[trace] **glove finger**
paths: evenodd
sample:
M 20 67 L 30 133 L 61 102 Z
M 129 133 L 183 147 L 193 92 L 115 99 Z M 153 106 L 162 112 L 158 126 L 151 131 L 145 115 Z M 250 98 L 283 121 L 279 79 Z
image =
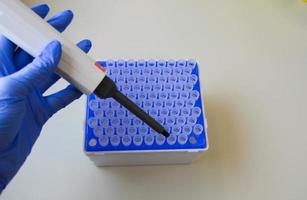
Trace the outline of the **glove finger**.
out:
M 39 86 L 39 91 L 40 89 L 41 93 L 43 93 L 47 90 L 60 79 L 60 75 L 59 77 L 58 75 L 54 73 L 51 77 Z M 81 41 L 77 44 L 78 47 L 86 53 L 88 53 L 92 46 L 92 44 L 90 40 L 86 39 Z
M 32 8 L 32 9 L 36 14 L 42 18 L 45 18 L 49 12 L 49 8 L 47 4 L 39 4 L 33 7 Z
M 67 11 L 63 11 L 57 14 L 48 20 L 47 22 L 52 26 L 58 31 L 61 33 L 66 30 L 66 29 L 72 21 L 73 19 L 73 12 L 70 10 L 65 10 Z
M 0 35 L 0 45 L 2 49 L 3 53 L 4 51 L 6 55 L 12 55 L 16 48 L 16 45 L 11 41 L 4 36 L 2 35 Z M 48 14 L 49 10 L 49 9 L 48 5 L 44 4 L 41 4 L 34 6 L 32 9 L 34 12 L 43 18 Z
M 54 41 L 47 45 L 47 46 L 38 57 L 35 58 L 32 63 L 29 64 L 25 67 L 19 71 L 9 76 L 10 79 L 16 81 L 16 87 L 14 87 L 16 93 L 23 95 L 25 95 L 32 91 L 45 80 L 51 75 L 52 75 L 58 64 L 60 60 L 61 56 L 61 45 L 58 41 Z
M 50 95 L 46 97 L 46 101 L 50 109 L 50 116 L 51 116 L 60 110 L 64 108 L 74 101 L 74 100 L 79 99 L 82 95 L 82 93 L 72 85 L 69 85 L 68 87 L 54 94 Z
M 68 10 L 67 10 L 57 14 L 51 18 L 47 21 L 50 25 L 56 29 L 57 31 L 62 32 L 68 27 L 71 22 L 73 18 L 73 14 L 72 11 Z M 33 57 L 23 50 L 22 49 L 18 49 L 15 54 L 14 59 L 15 59 L 15 63 L 18 69 L 16 70 L 20 69 L 29 63 L 33 60 Z

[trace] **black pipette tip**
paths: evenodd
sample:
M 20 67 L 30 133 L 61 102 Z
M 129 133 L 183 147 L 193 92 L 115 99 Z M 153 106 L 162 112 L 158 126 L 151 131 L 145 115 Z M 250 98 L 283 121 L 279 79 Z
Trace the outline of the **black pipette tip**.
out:
M 115 84 L 110 78 L 106 77 L 105 77 L 99 85 L 94 92 L 98 97 L 103 99 L 111 97 L 113 98 L 125 107 L 148 125 L 157 132 L 167 137 L 170 135 L 164 128 L 164 127 L 140 108 L 128 98 L 120 92 L 117 88 Z
M 170 135 L 165 129 L 161 134 L 165 136 L 166 138 L 170 136 Z

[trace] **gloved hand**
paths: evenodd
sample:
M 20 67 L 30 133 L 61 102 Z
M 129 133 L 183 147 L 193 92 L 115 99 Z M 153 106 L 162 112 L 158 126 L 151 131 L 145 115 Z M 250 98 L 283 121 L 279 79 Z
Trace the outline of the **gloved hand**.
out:
M 71 85 L 61 91 L 49 96 L 43 96 L 44 92 L 57 81 L 60 77 L 54 73 L 61 57 L 61 44 L 56 41 L 49 44 L 38 57 L 34 59 L 28 54 L 3 36 L 0 36 L 0 193 L 14 176 L 22 165 L 31 151 L 33 145 L 40 134 L 43 126 L 50 117 L 58 111 L 63 108 L 82 95 L 78 90 Z M 61 32 L 69 25 L 73 17 L 72 11 L 64 11 L 48 20 L 49 24 Z M 43 18 L 47 15 L 49 9 L 47 5 L 43 4 L 33 8 L 33 11 Z M 90 40 L 84 40 L 77 44 L 83 51 L 88 52 L 92 46 Z

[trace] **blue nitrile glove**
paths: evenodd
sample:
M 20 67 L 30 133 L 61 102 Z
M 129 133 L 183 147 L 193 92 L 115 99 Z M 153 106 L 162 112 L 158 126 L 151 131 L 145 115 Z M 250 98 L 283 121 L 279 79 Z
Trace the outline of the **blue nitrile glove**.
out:
M 22 165 L 31 151 L 33 145 L 40 134 L 42 127 L 50 117 L 58 111 L 63 108 L 82 95 L 78 90 L 71 85 L 61 91 L 49 96 L 43 96 L 44 92 L 57 81 L 60 77 L 54 73 L 61 57 L 61 44 L 56 41 L 50 43 L 37 58 L 34 59 L 29 55 L 10 41 L 4 37 L 0 35 L 0 193 L 14 176 Z M 65 11 L 47 20 L 52 26 L 61 32 L 69 25 L 73 17 L 72 11 Z M 38 5 L 32 9 L 41 17 L 45 17 L 49 10 L 48 5 Z M 87 53 L 91 47 L 91 42 L 88 40 L 83 40 L 77 45 Z

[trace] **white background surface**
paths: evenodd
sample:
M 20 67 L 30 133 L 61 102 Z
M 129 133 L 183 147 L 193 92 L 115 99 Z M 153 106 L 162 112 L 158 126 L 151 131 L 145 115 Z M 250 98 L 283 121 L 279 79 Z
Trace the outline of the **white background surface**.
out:
M 109 0 L 48 0 L 52 13 L 69 8 L 75 12 L 75 20 L 65 35 L 75 41 L 85 37 L 91 38 L 94 44 L 91 54 L 94 58 L 164 58 L 169 59 L 196 58 L 202 65 L 202 81 L 206 94 L 206 106 L 209 129 L 210 149 L 200 160 L 189 166 L 160 166 L 138 167 L 96 168 L 82 152 L 84 110 L 85 97 L 51 119 L 45 127 L 25 165 L 4 192 L 2 199 L 6 200 L 19 199 L 29 200 L 40 199 L 72 199 L 76 200 L 93 199 L 145 199 L 149 200 L 166 199 L 208 199 L 213 200 L 236 199 L 307 199 L 307 134 L 306 127 L 307 43 L 307 5 L 299 0 L 229 0 L 211 1 L 207 0 L 173 1 L 164 0 L 152 1 L 133 0 L 129 1 Z M 30 6 L 40 1 L 26 0 Z M 61 82 L 55 89 L 63 87 L 65 83 Z

